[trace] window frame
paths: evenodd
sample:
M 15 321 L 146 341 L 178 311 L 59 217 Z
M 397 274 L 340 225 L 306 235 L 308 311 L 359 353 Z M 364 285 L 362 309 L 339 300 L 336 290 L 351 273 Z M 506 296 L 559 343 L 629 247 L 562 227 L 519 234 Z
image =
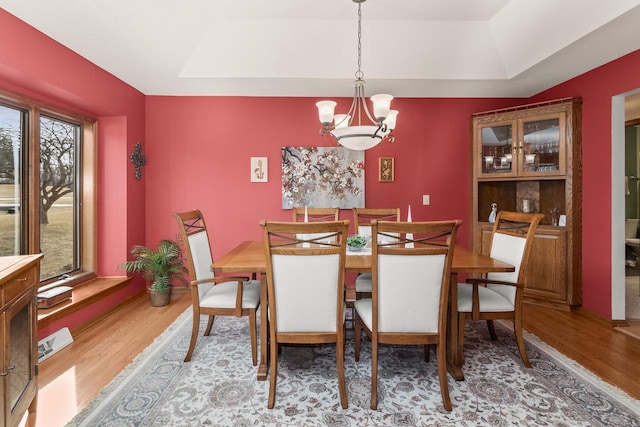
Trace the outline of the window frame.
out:
M 24 97 L 0 90 L 0 102 L 10 108 L 17 108 L 26 114 L 22 130 L 24 134 L 23 141 L 26 145 L 23 150 L 22 157 L 23 166 L 21 171 L 22 195 L 22 203 L 26 208 L 20 208 L 20 218 L 22 225 L 21 254 L 35 254 L 40 252 L 40 117 L 43 116 L 80 126 L 80 152 L 78 158 L 80 165 L 76 188 L 79 192 L 79 236 L 77 244 L 79 248 L 78 269 L 67 275 L 47 279 L 40 282 L 39 292 L 62 285 L 73 286 L 97 277 L 97 153 L 98 123 L 97 119 L 70 112 Z

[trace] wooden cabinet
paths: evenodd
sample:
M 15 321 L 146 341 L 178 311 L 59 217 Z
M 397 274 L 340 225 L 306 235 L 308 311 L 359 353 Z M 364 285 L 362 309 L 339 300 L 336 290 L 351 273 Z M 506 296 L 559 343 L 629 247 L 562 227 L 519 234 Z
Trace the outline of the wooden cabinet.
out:
M 474 145 L 474 157 L 479 177 L 500 179 L 520 177 L 535 177 L 564 176 L 566 169 L 566 116 L 563 111 L 546 114 L 537 114 L 533 116 L 520 118 L 510 115 L 495 123 L 478 120 L 477 139 Z
M 499 210 L 540 212 L 545 215 L 538 228 L 532 250 L 525 297 L 529 301 L 565 308 L 582 304 L 581 282 L 581 102 L 575 98 L 477 114 L 472 117 L 473 148 L 472 171 L 473 244 L 475 251 L 484 248 L 486 254 L 492 224 L 488 222 L 492 202 L 496 203 Z M 566 218 L 564 225 L 555 222 L 561 214 Z
M 0 368 L 1 387 L 0 392 L 0 426 L 14 426 L 18 425 L 27 409 L 34 414 L 37 391 L 37 323 L 36 290 L 39 280 L 40 268 L 39 263 L 42 255 L 0 257 L 0 287 L 1 321 L 0 346 L 2 353 Z

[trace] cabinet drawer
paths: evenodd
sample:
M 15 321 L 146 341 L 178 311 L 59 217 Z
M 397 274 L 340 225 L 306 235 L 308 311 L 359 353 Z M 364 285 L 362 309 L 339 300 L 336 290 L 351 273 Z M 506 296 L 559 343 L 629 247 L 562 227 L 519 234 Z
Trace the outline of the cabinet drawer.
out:
M 26 290 L 35 285 L 39 279 L 36 275 L 38 270 L 34 268 L 30 268 L 21 272 L 11 279 L 5 282 L 2 287 L 2 291 L 1 304 L 4 305 Z

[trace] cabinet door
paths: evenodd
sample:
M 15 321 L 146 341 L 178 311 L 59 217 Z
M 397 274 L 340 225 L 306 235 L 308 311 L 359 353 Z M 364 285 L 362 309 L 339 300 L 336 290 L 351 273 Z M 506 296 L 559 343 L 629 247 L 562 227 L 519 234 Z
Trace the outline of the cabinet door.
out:
M 513 141 L 514 135 L 515 121 L 500 122 L 484 124 L 478 124 L 475 133 L 476 137 L 474 153 L 475 166 L 478 176 L 491 177 L 499 177 L 515 176 L 516 168 L 514 164 Z
M 566 303 L 567 299 L 566 272 L 566 233 L 564 229 L 556 227 L 538 227 L 531 250 L 526 279 L 525 297 L 548 301 L 554 301 L 558 303 Z M 480 234 L 476 237 L 475 248 L 481 248 L 482 254 L 488 254 L 492 235 L 492 228 L 486 224 L 480 227 Z
M 35 346 L 35 330 L 33 321 L 35 313 L 34 292 L 28 291 L 9 307 L 5 315 L 6 327 L 7 326 L 5 347 L 7 364 L 7 371 L 4 403 L 6 407 L 5 412 L 8 425 L 17 425 L 35 395 L 37 387 L 35 377 L 35 354 L 33 350 Z
M 566 130 L 564 113 L 560 114 L 554 114 L 518 120 L 519 136 L 518 146 L 520 166 L 519 175 L 528 176 L 565 175 L 565 134 Z
M 8 382 L 7 378 L 8 374 L 7 368 L 9 360 L 8 359 L 8 341 L 7 337 L 8 329 L 6 325 L 7 316 L 4 310 L 0 312 L 0 368 L 0 426 L 5 426 L 5 421 L 8 417 L 5 393 L 8 388 Z
M 526 279 L 525 297 L 561 303 L 567 303 L 566 268 L 566 234 L 563 229 L 556 228 L 540 230 L 536 233 L 530 254 L 529 264 Z

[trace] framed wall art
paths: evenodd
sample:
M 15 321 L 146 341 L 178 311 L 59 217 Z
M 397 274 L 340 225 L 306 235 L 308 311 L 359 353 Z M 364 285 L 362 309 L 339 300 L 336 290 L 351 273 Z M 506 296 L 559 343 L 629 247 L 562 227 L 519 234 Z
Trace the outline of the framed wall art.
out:
M 350 209 L 354 207 L 364 207 L 364 152 L 351 150 L 343 147 L 282 147 L 282 209 L 288 209 L 305 206 L 312 207 L 335 207 L 343 209 Z
M 268 157 L 251 157 L 251 182 L 268 182 Z
M 395 177 L 394 162 L 394 157 L 379 157 L 379 182 L 393 182 Z

